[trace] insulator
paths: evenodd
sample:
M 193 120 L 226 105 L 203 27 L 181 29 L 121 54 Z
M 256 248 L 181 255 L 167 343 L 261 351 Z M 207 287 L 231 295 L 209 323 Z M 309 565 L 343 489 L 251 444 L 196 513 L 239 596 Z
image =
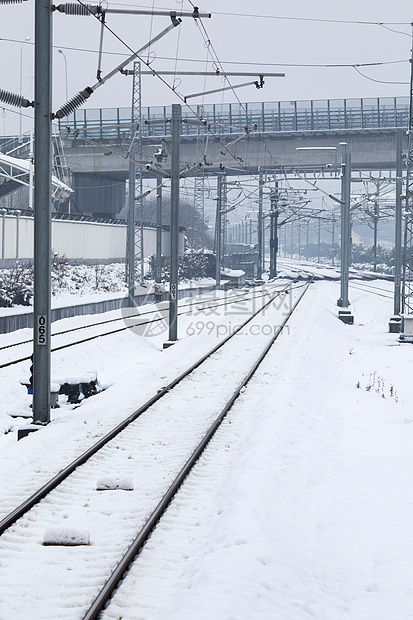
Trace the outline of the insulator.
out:
M 80 92 L 76 95 L 59 109 L 55 114 L 55 118 L 62 118 L 68 115 L 78 108 L 89 98 L 93 91 L 90 87 L 85 87 L 87 88 Z
M 21 3 L 24 1 L 22 0 L 0 0 L 0 4 L 14 4 Z
M 33 106 L 33 103 L 24 98 L 20 95 L 8 92 L 0 89 L 0 101 L 1 101 L 9 105 L 12 105 L 16 107 L 22 107 L 27 108 L 25 107 Z
M 64 13 L 68 15 L 83 16 L 89 16 L 100 12 L 100 8 L 96 5 L 75 3 L 67 3 L 63 4 L 59 4 L 56 8 L 59 12 Z

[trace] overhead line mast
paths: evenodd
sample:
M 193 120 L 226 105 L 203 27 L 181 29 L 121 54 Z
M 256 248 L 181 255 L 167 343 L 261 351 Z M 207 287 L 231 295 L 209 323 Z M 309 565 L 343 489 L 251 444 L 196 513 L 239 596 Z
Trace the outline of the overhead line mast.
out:
M 409 122 L 407 134 L 408 138 L 406 161 L 406 169 L 407 167 L 406 180 L 405 209 L 404 243 L 403 260 L 402 287 L 402 297 L 401 312 L 408 315 L 413 314 L 413 29 L 412 31 L 412 46 L 410 62 L 411 66 L 410 77 L 409 108 Z M 404 325 L 402 325 L 402 333 L 404 330 Z

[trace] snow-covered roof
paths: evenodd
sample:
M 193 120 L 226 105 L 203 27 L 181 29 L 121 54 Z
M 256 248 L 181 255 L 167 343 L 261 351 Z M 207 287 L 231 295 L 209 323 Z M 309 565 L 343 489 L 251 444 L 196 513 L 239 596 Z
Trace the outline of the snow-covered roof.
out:
M 27 180 L 23 180 L 20 175 L 12 172 L 13 169 L 25 174 L 29 173 L 30 171 L 31 162 L 28 160 L 12 157 L 6 154 L 0 153 L 0 176 L 7 178 L 12 178 L 18 182 L 20 182 L 24 185 L 28 185 Z M 74 193 L 73 189 L 61 181 L 54 175 L 52 175 L 52 185 L 55 190 L 59 190 L 67 194 L 72 194 Z M 11 167 L 9 172 L 6 167 Z

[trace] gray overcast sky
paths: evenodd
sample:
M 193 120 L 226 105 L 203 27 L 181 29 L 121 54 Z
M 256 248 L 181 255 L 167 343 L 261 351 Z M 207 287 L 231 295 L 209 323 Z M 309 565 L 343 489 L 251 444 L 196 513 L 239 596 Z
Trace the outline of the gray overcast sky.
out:
M 268 78 L 263 89 L 248 87 L 238 90 L 237 95 L 242 102 L 364 97 L 408 96 L 412 9 L 411 3 L 404 0 L 393 3 L 381 0 L 346 0 L 346 2 L 295 0 L 283 4 L 268 0 L 260 0 L 254 3 L 246 0 L 204 0 L 199 5 L 200 11 L 212 12 L 212 19 L 203 20 L 207 35 L 189 18 L 150 50 L 154 69 L 211 70 L 213 57 L 203 37 L 208 38 L 225 70 L 284 71 L 286 78 Z M 57 50 L 62 48 L 67 59 L 69 98 L 88 85 L 95 85 L 100 26 L 95 18 L 72 17 L 54 13 L 54 111 L 65 101 L 65 81 L 64 58 Z M 34 0 L 17 5 L 1 6 L 0 35 L 1 56 L 0 89 L 20 92 L 20 57 L 22 61 L 23 93 L 31 99 L 33 69 L 31 44 L 20 45 L 28 37 L 33 41 Z M 107 25 L 135 51 L 169 24 L 169 17 L 114 16 L 108 15 Z M 118 75 L 92 95 L 86 107 L 130 106 L 132 79 Z M 178 101 L 176 95 L 155 77 L 145 77 L 142 82 L 143 105 L 168 105 Z M 220 78 L 185 78 L 175 84 L 177 91 L 184 95 L 221 86 Z M 138 3 L 109 2 L 109 7 L 162 8 L 191 11 L 191 2 L 142 0 Z M 13 132 L 18 111 L 10 112 L 6 105 L 0 118 L 0 134 Z M 231 92 L 191 100 L 192 104 L 237 102 L 236 96 Z M 105 35 L 104 51 L 127 55 L 131 53 L 108 31 Z M 106 53 L 102 73 L 107 73 L 122 60 L 122 56 Z M 361 76 L 353 67 L 328 67 L 311 65 L 358 65 L 364 63 L 392 63 L 358 68 L 366 77 Z M 244 78 L 233 78 L 232 84 L 249 80 Z M 29 121 L 25 121 L 24 130 L 29 129 Z

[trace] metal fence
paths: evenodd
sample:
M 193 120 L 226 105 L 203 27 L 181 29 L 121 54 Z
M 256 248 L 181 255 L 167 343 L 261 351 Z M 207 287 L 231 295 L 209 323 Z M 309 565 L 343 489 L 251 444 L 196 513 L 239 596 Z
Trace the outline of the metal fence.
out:
M 203 135 L 208 131 L 207 125 L 217 134 L 238 133 L 246 128 L 269 133 L 320 130 L 369 129 L 404 127 L 408 126 L 409 104 L 409 97 L 318 100 L 279 102 L 271 102 L 236 104 L 213 104 L 183 108 L 182 135 Z M 60 132 L 68 137 L 87 137 L 93 139 L 121 140 L 130 138 L 134 128 L 131 122 L 131 108 L 96 108 L 77 110 L 67 118 L 59 121 Z M 157 137 L 169 136 L 171 131 L 171 106 L 152 106 L 142 108 L 142 135 Z M 186 124 L 185 119 L 198 118 L 204 120 L 206 126 Z

